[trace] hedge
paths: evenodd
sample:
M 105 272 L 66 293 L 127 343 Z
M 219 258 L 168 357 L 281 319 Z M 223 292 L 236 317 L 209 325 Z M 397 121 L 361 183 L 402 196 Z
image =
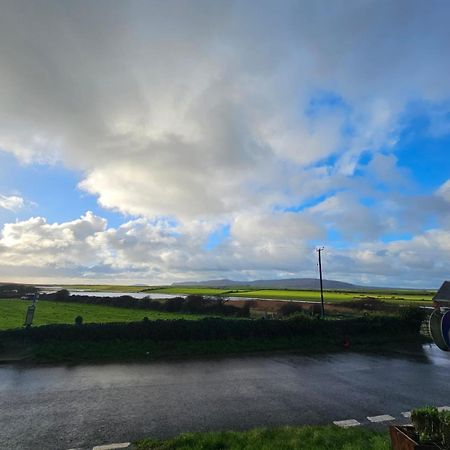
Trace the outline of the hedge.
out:
M 341 320 L 330 320 L 326 321 L 306 316 L 299 316 L 286 320 L 273 320 L 263 319 L 253 320 L 243 319 L 239 320 L 214 318 L 208 318 L 197 321 L 181 320 L 161 320 L 151 321 L 147 319 L 140 322 L 69 325 L 61 324 L 40 326 L 23 329 L 7 330 L 0 332 L 0 339 L 24 339 L 34 343 L 56 340 L 64 341 L 121 340 L 130 340 L 148 339 L 156 341 L 184 341 L 199 340 L 273 338 L 307 336 L 319 335 L 327 338 L 339 340 L 356 336 L 372 335 L 387 336 L 418 335 L 421 321 L 409 318 L 406 314 L 406 317 L 369 317 Z
M 107 297 L 80 295 L 72 295 L 64 289 L 53 293 L 41 294 L 40 299 L 49 301 L 99 305 L 137 309 L 171 312 L 182 312 L 229 316 L 244 317 L 249 317 L 249 304 L 242 308 L 225 303 L 223 298 L 215 298 L 205 297 L 201 295 L 189 295 L 185 297 L 176 297 L 162 301 L 154 300 L 149 297 L 140 298 L 136 298 L 129 295 L 124 295 L 116 297 Z

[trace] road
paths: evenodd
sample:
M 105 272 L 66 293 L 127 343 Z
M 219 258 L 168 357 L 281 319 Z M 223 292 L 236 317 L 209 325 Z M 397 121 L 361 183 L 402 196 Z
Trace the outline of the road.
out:
M 184 431 L 196 431 L 230 429 L 240 430 L 258 426 L 324 424 L 337 420 L 354 419 L 360 420 L 370 416 L 389 414 L 396 417 L 402 412 L 424 404 L 450 405 L 450 356 L 433 347 L 424 346 L 415 350 L 382 355 L 376 354 L 344 353 L 311 357 L 289 354 L 232 357 L 205 360 L 152 362 L 143 364 L 123 364 L 64 366 L 48 367 L 0 366 L 0 448 L 6 450 L 87 448 L 104 443 L 129 441 L 145 437 L 168 437 Z

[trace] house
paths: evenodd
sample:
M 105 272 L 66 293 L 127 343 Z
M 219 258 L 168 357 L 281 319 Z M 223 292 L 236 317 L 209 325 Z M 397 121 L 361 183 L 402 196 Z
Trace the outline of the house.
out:
M 450 308 L 450 281 L 444 281 L 442 285 L 438 291 L 433 298 L 433 306 L 436 307 L 443 307 Z

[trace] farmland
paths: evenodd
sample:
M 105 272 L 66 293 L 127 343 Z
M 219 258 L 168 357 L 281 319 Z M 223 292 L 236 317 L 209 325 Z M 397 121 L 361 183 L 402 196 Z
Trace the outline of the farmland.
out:
M 79 315 L 83 317 L 84 323 L 128 322 L 133 321 L 139 321 L 147 316 L 150 320 L 163 319 L 198 319 L 205 316 L 190 314 L 169 313 L 163 312 L 111 307 L 98 305 L 81 304 L 71 303 L 59 303 L 48 301 L 39 301 L 37 305 L 33 325 L 61 324 L 73 324 L 75 318 Z M 24 322 L 25 313 L 29 302 L 15 299 L 0 299 L 0 330 L 22 327 Z
M 308 301 L 315 302 L 320 301 L 320 292 L 311 290 L 266 289 L 249 290 L 247 289 L 221 289 L 194 287 L 168 287 L 147 291 L 151 296 L 151 292 L 159 293 L 182 294 L 216 295 L 221 296 L 261 299 L 294 300 Z M 430 303 L 435 291 L 417 291 L 407 290 L 403 291 L 377 290 L 372 291 L 355 291 L 351 292 L 345 291 L 324 291 L 324 300 L 329 303 L 350 301 L 363 298 L 373 298 L 387 302 L 407 304 L 422 304 Z
M 276 289 L 255 289 L 238 287 L 222 289 L 218 288 L 191 286 L 177 286 L 159 287 L 107 285 L 68 285 L 63 287 L 70 290 L 85 290 L 109 292 L 119 292 L 128 293 L 141 292 L 146 293 L 150 296 L 154 293 L 181 295 L 197 294 L 207 296 L 243 297 L 244 298 L 286 300 L 294 300 L 312 302 L 320 301 L 320 292 L 312 290 Z M 324 301 L 330 303 L 352 301 L 356 299 L 367 298 L 373 298 L 390 303 L 407 304 L 429 304 L 436 291 L 430 290 L 375 289 L 377 290 L 357 291 L 324 291 Z
M 128 293 L 138 293 L 149 287 L 147 286 L 111 285 L 77 285 L 64 285 L 60 287 L 69 290 L 84 290 L 100 292 L 107 292 Z

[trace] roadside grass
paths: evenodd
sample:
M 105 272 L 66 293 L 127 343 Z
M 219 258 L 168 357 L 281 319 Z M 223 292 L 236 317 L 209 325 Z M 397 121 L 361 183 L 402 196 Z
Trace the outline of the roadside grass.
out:
M 202 315 L 162 312 L 142 309 L 133 309 L 96 305 L 55 302 L 40 300 L 37 304 L 34 318 L 33 325 L 62 324 L 73 324 L 76 316 L 82 316 L 84 323 L 130 322 L 133 321 L 139 321 L 146 317 L 151 320 L 162 319 L 172 320 L 179 319 L 197 320 L 207 316 Z M 19 328 L 23 326 L 25 316 L 27 308 L 31 302 L 17 299 L 0 299 L 0 330 Z
M 388 434 L 373 431 L 363 428 L 352 428 L 344 429 L 331 425 L 325 426 L 283 427 L 275 428 L 258 428 L 242 432 L 226 431 L 220 432 L 184 433 L 172 439 L 164 440 L 147 439 L 139 441 L 135 444 L 137 450 L 274 450 L 364 450 L 387 450 L 391 448 Z

